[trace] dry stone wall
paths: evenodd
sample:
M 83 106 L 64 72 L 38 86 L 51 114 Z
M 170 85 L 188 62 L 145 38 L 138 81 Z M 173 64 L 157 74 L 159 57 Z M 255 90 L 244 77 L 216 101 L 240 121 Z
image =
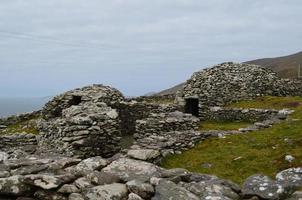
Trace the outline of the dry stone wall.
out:
M 62 118 L 46 121 L 40 124 L 41 134 L 40 132 L 39 143 L 40 151 L 51 151 L 66 155 L 73 156 L 86 157 L 100 155 L 107 157 L 111 156 L 120 150 L 119 146 L 121 133 L 119 127 L 120 123 L 117 111 L 109 107 L 104 103 L 95 103 L 97 104 L 87 103 L 80 106 L 72 106 L 62 111 Z
M 250 109 L 232 108 L 214 107 L 210 107 L 210 109 L 205 114 L 203 120 L 218 121 L 241 121 L 254 122 L 258 122 L 277 117 L 283 118 L 281 117 L 286 117 L 283 113 L 283 111 L 276 110 L 270 109 Z
M 172 105 L 164 105 L 147 103 L 134 101 L 132 101 L 134 100 L 126 102 L 126 101 L 121 102 L 114 106 L 118 111 L 119 115 L 120 120 L 121 118 L 121 128 L 120 128 L 123 134 L 129 135 L 133 135 L 136 131 L 136 120 L 138 120 L 146 118 L 152 113 L 163 113 L 176 111 L 178 109 L 174 106 Z
M 176 101 L 180 107 L 185 107 L 187 99 L 194 98 L 199 100 L 199 111 L 201 119 L 206 113 L 208 107 L 215 106 L 221 106 L 234 101 L 250 99 L 261 96 L 302 96 L 302 82 L 297 80 L 283 79 L 277 76 L 277 74 L 269 69 L 255 65 L 234 63 L 224 63 L 202 70 L 193 74 L 191 78 L 187 81 L 182 90 L 178 91 L 176 95 Z
M 160 135 L 172 131 L 196 130 L 197 130 L 199 126 L 199 119 L 195 117 L 190 114 L 186 114 L 178 111 L 174 112 L 168 113 L 153 114 L 153 112 L 149 117 L 142 120 L 137 120 L 136 123 L 136 129 L 135 138 L 140 138 L 154 134 Z
M 4 151 L 9 153 L 13 153 L 16 150 L 21 150 L 28 153 L 34 153 L 36 152 L 37 144 L 37 140 L 36 135 L 30 134 L 13 134 L 11 135 L 0 135 L 0 151 Z

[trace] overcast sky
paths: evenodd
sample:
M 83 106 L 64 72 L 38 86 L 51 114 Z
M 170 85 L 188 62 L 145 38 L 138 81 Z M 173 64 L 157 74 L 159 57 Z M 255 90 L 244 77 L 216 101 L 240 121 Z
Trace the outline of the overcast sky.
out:
M 301 46 L 302 42 L 302 0 L 296 0 L 149 0 L 1 0 L 0 8 L 0 96 L 5 97 L 38 96 L 45 96 L 57 94 L 66 90 L 94 83 L 102 83 L 113 86 L 119 89 L 126 95 L 139 95 L 154 91 L 158 91 L 174 85 L 188 79 L 193 72 L 208 66 L 227 61 L 241 62 L 258 58 L 269 57 L 291 54 L 302 50 Z

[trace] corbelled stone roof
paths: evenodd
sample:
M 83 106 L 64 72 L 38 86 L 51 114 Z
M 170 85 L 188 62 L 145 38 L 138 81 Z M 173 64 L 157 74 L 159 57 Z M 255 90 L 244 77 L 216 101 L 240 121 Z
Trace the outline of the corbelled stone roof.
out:
M 254 98 L 254 97 L 267 95 L 276 96 L 284 96 L 289 95 L 294 96 L 301 95 L 301 85 L 292 80 L 284 79 L 280 78 L 277 74 L 269 69 L 260 66 L 248 64 L 233 63 L 229 62 L 230 63 L 223 63 L 200 71 L 193 74 L 191 78 L 186 83 L 181 91 L 177 94 L 177 98 L 198 97 L 202 102 L 211 106 L 222 105 L 226 103 L 238 100 Z
M 100 85 L 92 85 L 81 88 L 78 88 L 67 92 L 62 94 L 55 97 L 45 105 L 42 111 L 42 115 L 44 119 L 59 117 L 61 116 L 63 110 L 72 106 L 73 105 L 77 105 L 89 102 L 95 103 L 100 102 L 106 103 L 109 106 L 118 102 L 124 100 L 124 95 L 116 89 L 108 86 Z

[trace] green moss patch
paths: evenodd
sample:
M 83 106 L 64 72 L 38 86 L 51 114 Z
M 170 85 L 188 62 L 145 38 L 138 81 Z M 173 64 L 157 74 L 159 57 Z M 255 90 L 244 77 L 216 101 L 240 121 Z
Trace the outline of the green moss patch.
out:
M 27 120 L 21 121 L 15 124 L 8 126 L 6 129 L 0 130 L 0 135 L 6 135 L 19 133 L 30 134 L 39 134 L 36 123 L 39 118 L 38 117 Z

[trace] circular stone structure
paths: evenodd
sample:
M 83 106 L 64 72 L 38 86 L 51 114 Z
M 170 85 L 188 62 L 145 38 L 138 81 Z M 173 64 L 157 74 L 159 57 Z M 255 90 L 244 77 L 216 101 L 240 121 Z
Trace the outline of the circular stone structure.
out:
M 301 96 L 301 84 L 293 80 L 285 79 L 280 78 L 277 74 L 270 69 L 255 65 L 227 62 L 229 63 L 223 63 L 194 73 L 191 78 L 187 81 L 183 87 L 176 95 L 176 101 L 179 106 L 183 107 L 185 111 L 196 115 L 200 114 L 201 109 L 211 106 L 222 106 L 230 102 L 241 100 L 252 99 L 259 96 Z
M 120 118 L 117 110 L 112 108 L 117 104 L 124 99 L 123 95 L 117 90 L 108 86 L 98 85 L 94 85 L 72 90 L 55 97 L 49 102 L 45 106 L 42 111 L 42 119 L 39 124 L 40 133 L 38 143 L 39 151 L 42 152 L 61 154 L 83 158 L 94 156 L 98 156 L 109 157 L 117 153 L 120 149 L 121 132 L 120 127 Z
M 50 101 L 46 104 L 42 110 L 42 117 L 45 119 L 49 119 L 59 117 L 62 115 L 63 110 L 70 107 L 74 105 L 81 105 L 90 102 L 94 103 L 101 102 L 105 102 L 109 107 L 119 102 L 124 100 L 124 97 L 121 92 L 114 88 L 106 86 L 99 84 L 94 85 L 75 89 L 62 94 L 55 97 Z

